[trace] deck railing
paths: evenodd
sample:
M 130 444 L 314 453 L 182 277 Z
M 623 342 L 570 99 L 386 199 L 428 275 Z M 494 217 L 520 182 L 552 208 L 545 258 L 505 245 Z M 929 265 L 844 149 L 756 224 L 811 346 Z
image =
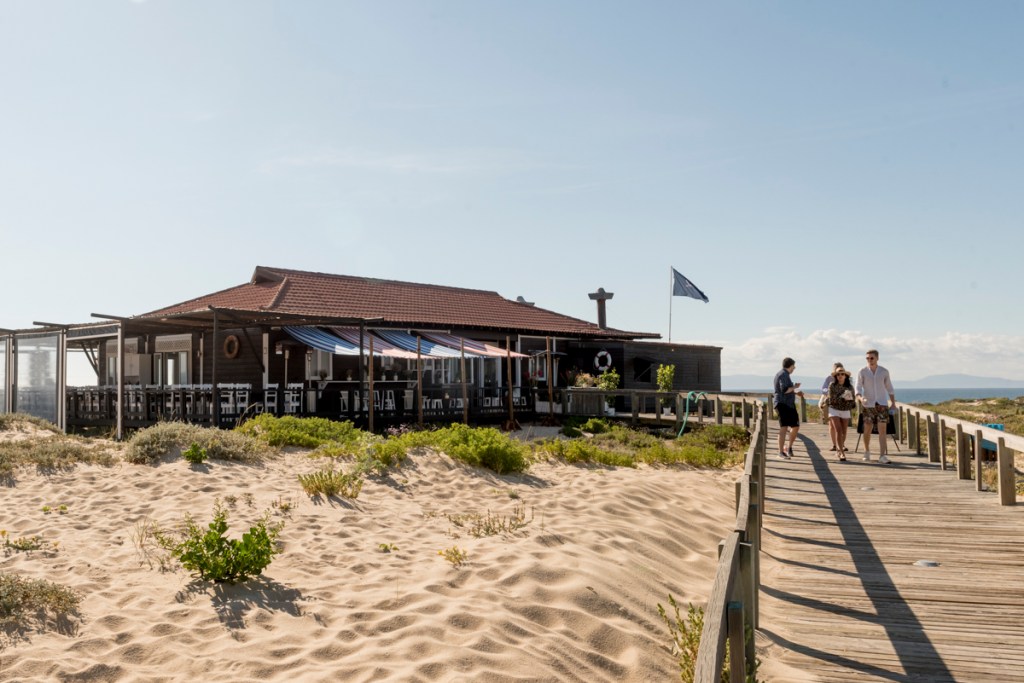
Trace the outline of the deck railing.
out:
M 767 408 L 763 402 L 743 396 L 714 395 L 716 423 L 722 423 L 723 406 L 729 405 L 734 418 L 738 405 L 751 434 L 751 442 L 745 456 L 743 475 L 736 483 L 736 499 L 737 513 L 732 530 L 719 546 L 719 562 L 711 594 L 705 609 L 703 629 L 695 667 L 694 682 L 699 683 L 717 683 L 721 678 L 728 641 L 731 681 L 742 683 L 745 679 L 747 664 L 755 658 L 753 631 L 759 623 L 760 560 L 761 532 L 764 501 L 764 480 L 768 439 Z

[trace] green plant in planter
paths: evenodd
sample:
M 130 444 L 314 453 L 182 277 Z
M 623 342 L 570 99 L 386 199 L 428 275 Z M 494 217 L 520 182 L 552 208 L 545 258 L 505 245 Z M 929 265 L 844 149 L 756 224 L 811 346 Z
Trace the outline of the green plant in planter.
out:
M 600 375 L 597 380 L 597 384 L 598 388 L 607 391 L 613 391 L 619 388 L 621 378 L 613 366 Z M 606 397 L 606 402 L 609 407 L 614 407 L 615 396 Z
M 659 365 L 657 372 L 657 382 L 658 390 L 662 392 L 669 392 L 673 391 L 674 378 L 675 372 L 675 365 Z M 672 398 L 663 398 L 662 402 L 665 407 L 671 406 Z

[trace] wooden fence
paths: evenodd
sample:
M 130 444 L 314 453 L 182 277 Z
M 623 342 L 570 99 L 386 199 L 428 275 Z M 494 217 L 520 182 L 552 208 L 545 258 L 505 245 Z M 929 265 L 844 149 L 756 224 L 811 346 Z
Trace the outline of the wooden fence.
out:
M 764 483 L 768 437 L 767 408 L 764 403 L 748 397 L 714 395 L 715 423 L 723 422 L 723 405 L 730 405 L 734 422 L 738 405 L 745 423 L 751 430 L 751 443 L 746 453 L 743 474 L 736 483 L 737 514 L 733 528 L 719 546 L 719 563 L 711 593 L 704 615 L 704 623 L 696 664 L 694 680 L 698 683 L 718 683 L 724 666 L 726 647 L 728 641 L 731 681 L 744 682 L 747 664 L 755 658 L 753 631 L 759 624 L 760 559 L 761 532 L 764 498 Z

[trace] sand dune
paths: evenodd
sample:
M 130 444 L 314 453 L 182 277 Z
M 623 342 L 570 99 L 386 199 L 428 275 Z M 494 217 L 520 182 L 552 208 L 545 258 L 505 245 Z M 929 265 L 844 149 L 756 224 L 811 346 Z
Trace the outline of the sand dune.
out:
M 504 476 L 463 466 L 440 454 L 420 452 L 383 480 L 367 480 L 357 501 L 310 500 L 296 483 L 296 475 L 320 467 L 302 452 L 288 452 L 260 467 L 214 461 L 195 469 L 180 459 L 166 459 L 158 465 L 79 466 L 72 471 L 47 475 L 24 469 L 13 486 L 1 488 L 0 527 L 13 536 L 39 535 L 60 545 L 57 553 L 13 552 L 0 558 L 0 570 L 64 583 L 82 593 L 81 618 L 59 630 L 6 635 L 0 650 L 0 681 L 548 681 L 677 681 L 678 669 L 656 607 L 671 593 L 682 603 L 706 601 L 713 578 L 717 543 L 733 519 L 732 488 L 736 473 L 659 468 L 621 469 L 589 468 L 552 463 L 535 464 L 526 475 Z M 217 498 L 227 502 L 234 537 L 268 509 L 286 524 L 280 538 L 284 550 L 258 579 L 234 586 L 197 582 L 184 570 L 162 571 L 145 563 L 132 538 L 146 519 L 171 528 L 189 511 L 205 525 Z M 475 538 L 450 522 L 448 515 L 475 513 L 507 516 L 522 505 L 533 521 L 515 534 Z M 467 553 L 468 561 L 456 569 L 437 552 L 456 545 Z M 43 505 L 67 505 L 67 514 L 42 513 Z M 283 515 L 271 506 L 284 501 L 295 507 Z M 381 552 L 380 543 L 395 546 L 394 552 Z

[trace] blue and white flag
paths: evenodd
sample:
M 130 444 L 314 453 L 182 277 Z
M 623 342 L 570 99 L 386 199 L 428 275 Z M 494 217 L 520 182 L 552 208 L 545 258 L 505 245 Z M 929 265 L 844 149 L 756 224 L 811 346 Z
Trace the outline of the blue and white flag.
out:
M 707 296 L 687 278 L 672 267 L 673 283 L 673 287 L 672 296 L 682 296 L 702 300 L 706 303 L 710 302 Z

